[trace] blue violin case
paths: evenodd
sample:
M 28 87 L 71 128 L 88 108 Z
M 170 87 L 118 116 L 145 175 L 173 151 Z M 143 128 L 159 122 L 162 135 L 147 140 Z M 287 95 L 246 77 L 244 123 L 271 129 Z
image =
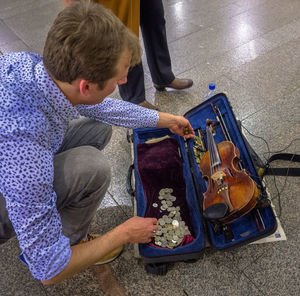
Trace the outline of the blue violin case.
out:
M 185 139 L 177 135 L 172 134 L 168 129 L 158 128 L 146 128 L 134 129 L 128 140 L 133 143 L 134 162 L 128 172 L 127 185 L 128 192 L 134 197 L 136 214 L 142 217 L 155 217 L 159 219 L 165 213 L 158 208 L 154 209 L 152 205 L 156 203 L 159 190 L 165 187 L 174 187 L 175 192 L 180 198 L 179 204 L 183 210 L 186 223 L 190 231 L 192 239 L 188 239 L 182 244 L 171 249 L 157 246 L 153 242 L 149 244 L 138 244 L 139 253 L 145 265 L 147 272 L 161 275 L 167 273 L 168 262 L 181 261 L 192 261 L 201 257 L 204 249 L 208 245 L 218 250 L 223 250 L 244 245 L 272 234 L 277 228 L 276 219 L 265 189 L 258 173 L 259 164 L 253 162 L 253 151 L 245 139 L 230 105 L 228 99 L 224 93 L 219 93 L 189 111 L 184 115 L 190 122 L 197 135 L 200 131 L 207 148 L 206 125 L 206 118 L 221 124 L 215 125 L 215 133 L 214 140 L 216 144 L 226 140 L 227 135 L 240 152 L 240 167 L 246 171 L 256 183 L 260 191 L 256 207 L 248 213 L 229 223 L 224 224 L 216 223 L 203 217 L 203 194 L 207 189 L 208 184 L 203 178 L 197 162 L 195 146 L 195 139 Z M 153 144 L 145 144 L 149 139 L 167 137 L 163 141 Z M 134 190 L 131 184 L 133 171 L 135 183 Z M 173 163 L 178 162 L 179 167 L 173 167 Z M 160 147 L 163 142 L 166 148 Z M 171 157 L 171 163 L 166 160 Z M 153 152 L 149 158 L 149 151 Z M 174 160 L 172 154 L 176 156 Z

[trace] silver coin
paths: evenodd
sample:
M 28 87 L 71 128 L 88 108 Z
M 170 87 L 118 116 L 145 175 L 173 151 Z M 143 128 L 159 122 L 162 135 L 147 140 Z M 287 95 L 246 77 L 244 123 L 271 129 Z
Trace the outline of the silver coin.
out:
M 175 217 L 176 220 L 178 220 L 182 221 L 181 216 L 182 215 L 178 212 L 176 212 Z
M 164 237 L 162 237 L 161 241 L 164 245 L 165 244 L 167 243 L 167 239 Z
M 175 235 L 180 236 L 180 235 L 182 232 L 180 228 L 176 228 L 174 231 Z
M 165 194 L 164 196 L 166 200 L 167 200 L 171 201 L 172 195 L 170 194 Z
M 164 226 L 165 225 L 165 221 L 163 219 L 160 223 L 160 225 Z
M 166 221 L 168 224 L 172 223 L 172 219 L 168 217 L 167 217 Z
M 167 202 L 166 200 L 166 205 L 167 203 L 168 207 L 172 207 L 173 205 L 173 203 L 172 202 L 168 200 Z
M 178 241 L 179 237 L 177 235 L 173 235 L 173 239 L 174 241 Z
M 159 191 L 159 195 L 164 195 L 164 194 L 168 193 L 168 192 L 167 188 L 164 188 Z
M 189 230 L 187 229 L 188 230 L 184 230 L 184 235 L 190 235 L 191 234 Z
M 156 236 L 158 236 L 162 235 L 162 231 L 161 230 L 157 230 L 156 232 Z
M 163 211 L 165 211 L 167 208 L 167 206 L 162 206 L 159 208 Z
M 179 224 L 178 220 L 173 220 L 172 223 L 173 226 L 178 227 L 179 225 Z
M 158 205 L 157 203 L 153 203 L 152 205 L 155 209 L 156 207 L 157 209 Z
M 169 212 L 169 216 L 170 218 L 174 217 L 174 213 L 173 212 Z

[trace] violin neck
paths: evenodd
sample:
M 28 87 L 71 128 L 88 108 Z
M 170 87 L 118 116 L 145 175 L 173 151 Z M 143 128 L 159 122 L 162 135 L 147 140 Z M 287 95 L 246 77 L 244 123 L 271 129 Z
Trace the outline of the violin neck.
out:
M 208 125 L 206 128 L 207 135 L 208 149 L 210 157 L 210 166 L 212 171 L 214 171 L 221 163 L 220 157 L 218 151 L 217 146 L 214 140 L 213 134 L 211 129 Z

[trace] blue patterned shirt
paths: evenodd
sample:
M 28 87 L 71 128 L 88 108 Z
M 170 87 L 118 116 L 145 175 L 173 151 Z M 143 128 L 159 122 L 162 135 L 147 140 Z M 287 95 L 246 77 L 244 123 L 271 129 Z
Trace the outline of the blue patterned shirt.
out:
M 69 121 L 81 115 L 107 123 L 132 128 L 139 127 L 156 126 L 158 119 L 158 111 L 143 108 L 133 104 L 119 100 L 107 98 L 102 103 L 91 106 L 78 105 L 74 107 L 59 89 L 46 72 L 41 57 L 35 54 L 23 52 L 5 55 L 0 57 L 0 191 L 6 200 L 6 205 L 10 219 L 16 232 L 23 255 L 33 276 L 40 280 L 46 280 L 51 278 L 62 271 L 68 263 L 71 255 L 69 239 L 62 234 L 62 227 L 60 217 L 56 207 L 56 194 L 53 187 L 54 174 L 53 163 L 53 158 L 62 143 Z

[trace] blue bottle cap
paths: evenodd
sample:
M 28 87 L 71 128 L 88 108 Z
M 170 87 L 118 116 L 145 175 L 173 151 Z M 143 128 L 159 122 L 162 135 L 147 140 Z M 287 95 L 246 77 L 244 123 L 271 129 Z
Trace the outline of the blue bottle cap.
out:
M 209 86 L 209 90 L 214 90 L 215 88 L 215 84 L 214 83 L 210 83 Z

